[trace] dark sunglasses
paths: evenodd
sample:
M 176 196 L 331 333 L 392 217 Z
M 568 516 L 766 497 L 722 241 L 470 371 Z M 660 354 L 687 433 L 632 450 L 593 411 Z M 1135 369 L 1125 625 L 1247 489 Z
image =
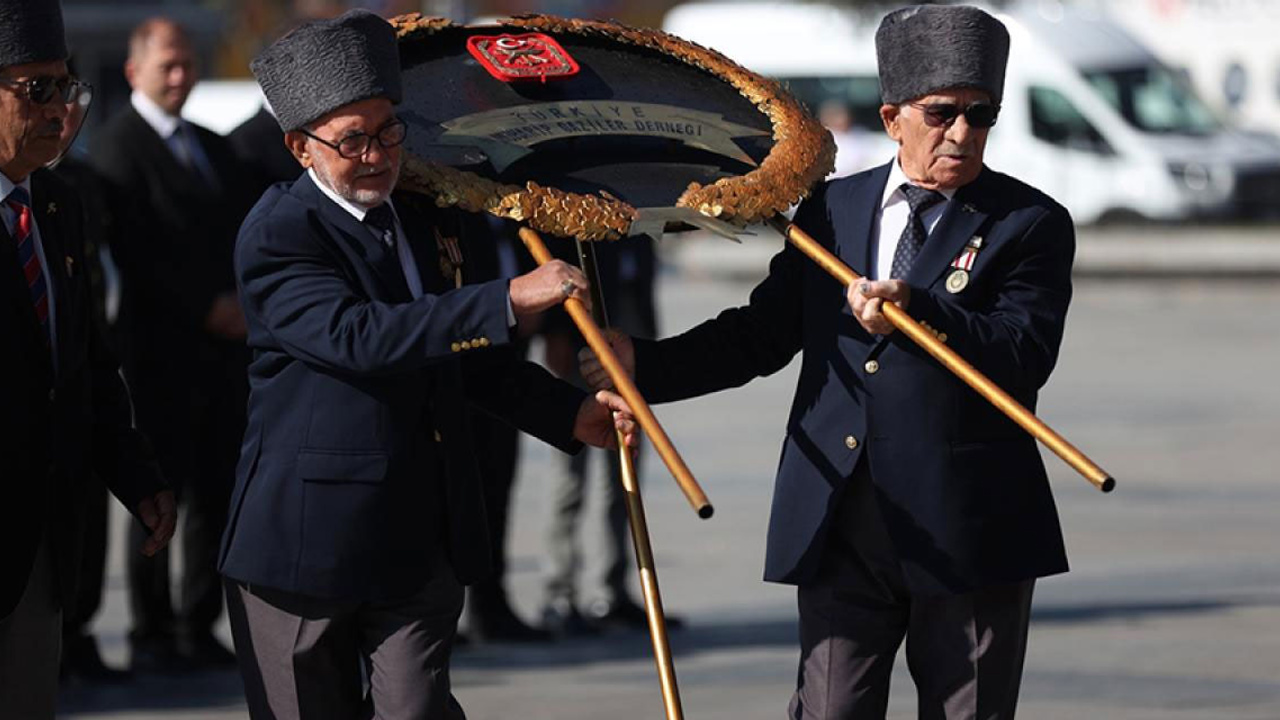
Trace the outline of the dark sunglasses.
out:
M 71 76 L 54 77 L 50 76 L 41 76 L 33 78 L 20 80 L 0 77 L 0 82 L 15 88 L 21 88 L 32 103 L 43 105 L 51 102 L 56 98 L 66 105 L 78 101 L 82 96 L 91 93 L 92 89 L 90 85 Z
M 403 143 L 407 135 L 407 128 L 404 122 L 397 119 L 386 125 L 372 135 L 364 133 L 357 133 L 345 136 L 336 143 L 322 139 L 304 129 L 299 130 L 305 135 L 337 151 L 340 156 L 347 159 L 355 159 L 363 157 L 370 149 L 374 140 L 384 149 L 394 147 Z
M 963 108 L 953 103 L 908 103 L 913 107 L 922 111 L 925 124 L 930 127 L 950 127 L 962 113 L 970 127 L 986 129 L 995 125 L 999 112 L 1000 106 L 985 102 L 975 102 Z

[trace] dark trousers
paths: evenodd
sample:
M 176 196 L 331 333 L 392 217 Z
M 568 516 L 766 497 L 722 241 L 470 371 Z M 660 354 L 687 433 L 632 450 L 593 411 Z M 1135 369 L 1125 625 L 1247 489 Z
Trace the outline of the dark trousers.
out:
M 176 603 L 170 597 L 170 556 L 167 548 L 149 558 L 137 552 L 128 553 L 127 570 L 134 640 L 148 640 L 178 633 L 194 637 L 210 632 L 222 610 L 221 578 L 216 568 L 220 540 L 227 519 L 228 507 L 245 419 L 245 398 L 240 386 L 244 377 L 228 377 L 226 383 L 206 382 L 197 386 L 180 386 L 176 383 L 134 383 L 139 426 L 152 439 L 162 471 L 174 489 L 179 503 L 179 532 L 182 536 L 183 568 Z M 148 533 L 140 523 L 130 523 L 129 547 L 139 547 Z M 230 376 L 235 368 L 223 368 Z
M 1033 581 L 992 586 L 964 595 L 914 597 L 908 590 L 878 507 L 873 484 L 864 464 L 859 465 L 840 503 L 817 580 L 798 589 L 801 653 L 798 682 L 787 717 L 797 720 L 864 720 L 885 717 L 894 658 L 905 637 L 908 667 L 916 686 L 921 720 L 1009 720 L 1014 717 L 1025 655 Z
M 226 580 L 228 612 L 251 720 L 465 720 L 465 715 L 451 692 L 449 662 L 464 592 L 446 563 L 440 562 L 432 579 L 417 595 L 396 601 L 352 602 L 322 600 Z M 368 679 L 368 693 L 364 693 L 362 675 Z

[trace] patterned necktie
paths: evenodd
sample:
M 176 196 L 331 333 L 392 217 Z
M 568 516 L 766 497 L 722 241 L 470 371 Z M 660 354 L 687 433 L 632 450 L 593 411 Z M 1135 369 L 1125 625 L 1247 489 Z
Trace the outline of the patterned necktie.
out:
M 366 211 L 363 222 L 378 231 L 383 243 L 389 248 L 395 247 L 396 234 L 394 228 L 394 214 L 389 205 L 385 202 Z
M 37 250 L 33 230 L 33 219 L 28 192 L 23 187 L 15 187 L 8 197 L 6 202 L 16 215 L 16 221 L 14 229 L 14 239 L 17 245 L 19 264 L 28 285 L 36 317 L 43 331 L 46 343 L 50 344 L 49 305 L 48 289 Z
M 933 206 L 945 200 L 945 196 L 940 193 L 915 186 L 904 182 L 899 188 L 906 197 L 910 210 L 907 224 L 902 233 L 895 251 L 891 267 L 891 278 L 905 278 L 923 246 L 927 236 L 922 219 L 923 213 Z

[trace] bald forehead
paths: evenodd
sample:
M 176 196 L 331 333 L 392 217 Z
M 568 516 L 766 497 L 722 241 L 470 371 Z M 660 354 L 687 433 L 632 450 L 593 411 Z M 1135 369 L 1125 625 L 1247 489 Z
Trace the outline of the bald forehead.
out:
M 129 44 L 129 59 L 137 59 L 153 48 L 174 46 L 189 47 L 190 43 L 187 33 L 180 25 L 166 18 L 151 18 L 140 24 L 131 34 Z

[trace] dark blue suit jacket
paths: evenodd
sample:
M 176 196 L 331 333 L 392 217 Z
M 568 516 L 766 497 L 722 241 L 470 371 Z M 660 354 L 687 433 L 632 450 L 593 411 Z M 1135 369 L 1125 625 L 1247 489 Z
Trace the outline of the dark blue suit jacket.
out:
M 56 310 L 56 368 L 34 312 L 28 285 L 18 264 L 17 245 L 0 222 L 0 334 L 5 348 L 0 353 L 0 454 L 6 461 L 0 480 L 6 489 L 0 512 L 0 620 L 10 613 L 25 589 L 40 540 L 47 533 L 53 548 L 58 599 L 64 608 L 74 599 L 80 572 L 84 525 L 92 486 L 100 478 L 132 513 L 138 502 L 164 488 L 148 444 L 132 426 L 130 401 L 113 356 L 107 351 L 98 330 L 89 287 L 81 207 L 72 189 L 46 169 L 32 173 L 32 207 L 47 262 Z
M 815 576 L 839 496 L 859 461 L 868 462 L 886 524 L 913 593 L 961 593 L 983 585 L 1060 573 L 1067 567 L 1059 523 L 1036 442 L 902 334 L 879 337 L 866 333 L 852 316 L 841 285 L 790 245 L 773 258 L 768 277 L 754 289 L 747 306 L 731 309 L 681 335 L 655 343 L 637 342 L 637 378 L 641 390 L 653 402 L 671 401 L 736 386 L 783 368 L 801 350 L 803 361 L 778 470 L 768 540 L 765 578 L 772 581 L 803 583 Z M 1030 409 L 1055 364 L 1070 296 L 1075 231 L 1067 211 L 1048 197 L 1013 178 L 985 169 L 973 183 L 957 190 L 906 279 L 913 289 L 908 313 L 943 334 L 952 348 Z M 885 166 L 820 186 L 796 213 L 795 223 L 861 273 L 873 263 L 870 241 L 890 166 Z M 955 295 L 944 289 L 950 265 L 974 235 L 986 238 L 967 287 Z
M 416 593 L 428 579 L 433 559 L 444 554 L 463 583 L 485 575 L 489 562 L 482 497 L 466 423 L 468 400 L 562 449 L 576 450 L 571 428 L 584 393 L 554 379 L 539 367 L 485 352 L 484 347 L 508 343 L 506 280 L 454 289 L 440 274 L 430 218 L 416 214 L 407 198 L 395 202 L 427 293 L 412 300 L 396 256 L 303 175 L 297 182 L 270 187 L 245 221 L 237 241 L 235 263 L 253 354 L 248 422 L 219 566 L 229 578 L 292 592 L 331 599 L 388 599 Z

